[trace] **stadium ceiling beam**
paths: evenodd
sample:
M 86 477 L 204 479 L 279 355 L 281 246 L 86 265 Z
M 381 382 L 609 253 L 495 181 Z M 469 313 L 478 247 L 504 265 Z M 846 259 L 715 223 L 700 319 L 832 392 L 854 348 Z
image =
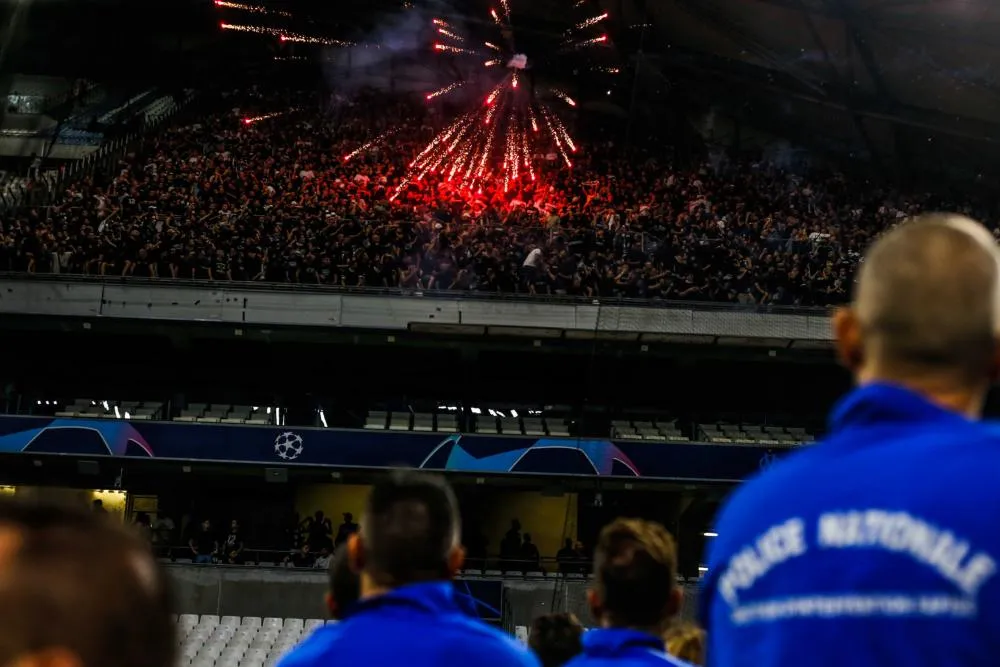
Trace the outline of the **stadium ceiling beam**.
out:
M 776 56 L 773 50 L 762 44 L 741 26 L 724 16 L 724 11 L 721 11 L 708 0 L 676 0 L 677 6 L 694 18 L 714 28 L 727 35 L 741 47 L 762 61 L 770 64 L 772 69 L 783 73 L 796 79 L 798 83 L 818 95 L 826 94 L 821 84 L 795 71 L 795 67 L 789 67 Z
M 806 5 L 798 0 L 754 0 L 758 3 L 795 11 L 805 11 L 812 15 L 833 19 L 841 19 L 841 16 L 835 11 L 824 5 L 819 5 L 810 4 Z
M 830 54 L 828 49 L 819 32 L 804 0 L 795 0 L 799 5 L 808 31 L 815 45 L 823 55 L 824 62 L 830 72 L 831 80 L 835 82 L 840 90 L 847 89 L 840 71 Z M 884 162 L 880 151 L 873 141 L 864 122 L 863 117 L 853 111 L 854 105 L 850 96 L 844 96 L 844 102 L 852 111 L 851 116 L 856 132 L 863 142 L 873 161 L 878 165 L 880 169 L 884 168 Z
M 739 89 L 743 92 L 788 98 L 895 124 L 996 145 L 1000 145 L 1000 124 L 975 118 L 959 118 L 944 112 L 901 104 L 888 108 L 880 99 L 854 94 L 840 96 L 832 95 L 815 95 L 774 84 L 774 72 L 766 68 L 711 57 L 703 53 L 682 53 L 680 49 L 673 49 L 673 55 L 663 64 L 675 73 L 689 75 L 693 84 L 718 83 L 724 92 Z M 851 106 L 846 103 L 850 98 Z
M 879 96 L 890 105 L 894 105 L 898 102 L 891 92 L 882 73 L 879 65 L 860 28 L 862 24 L 868 22 L 859 13 L 844 0 L 825 0 L 826 5 L 832 10 L 839 11 L 845 26 L 850 35 L 858 54 L 861 58 L 867 72 L 874 85 Z

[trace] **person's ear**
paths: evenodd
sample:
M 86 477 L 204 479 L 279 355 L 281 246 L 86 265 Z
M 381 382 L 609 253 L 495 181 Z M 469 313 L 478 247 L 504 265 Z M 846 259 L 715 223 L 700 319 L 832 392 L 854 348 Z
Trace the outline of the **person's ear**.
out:
M 679 587 L 674 587 L 668 600 L 666 610 L 667 618 L 674 619 L 679 616 L 682 608 L 684 595 L 683 590 Z
M 591 588 L 586 591 L 587 603 L 592 617 L 595 622 L 601 623 L 603 615 L 603 602 L 600 595 L 596 589 Z
M 355 533 L 349 536 L 346 544 L 349 569 L 356 574 L 360 574 L 364 570 L 365 562 L 365 552 L 363 539 L 359 533 Z
M 837 308 L 833 315 L 832 325 L 837 356 L 840 363 L 853 374 L 857 376 L 864 363 L 864 350 L 862 328 L 854 310 L 848 307 Z
M 337 605 L 332 593 L 328 592 L 324 595 L 324 600 L 329 616 L 333 619 L 337 619 L 338 617 Z
M 466 552 L 465 548 L 460 545 L 456 545 L 450 551 L 448 559 L 448 573 L 450 577 L 454 578 L 465 564 Z

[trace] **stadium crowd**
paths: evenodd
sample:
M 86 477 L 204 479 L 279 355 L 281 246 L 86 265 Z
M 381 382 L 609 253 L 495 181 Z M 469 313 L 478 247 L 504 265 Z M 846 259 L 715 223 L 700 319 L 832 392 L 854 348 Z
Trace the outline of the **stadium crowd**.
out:
M 928 195 L 907 198 L 891 191 L 854 187 L 836 173 L 808 181 L 763 163 L 721 163 L 682 168 L 647 146 L 645 159 L 625 159 L 613 141 L 583 142 L 572 169 L 562 168 L 556 155 L 539 155 L 539 179 L 504 192 L 501 183 L 477 192 L 459 192 L 445 178 L 429 176 L 393 197 L 412 157 L 442 123 L 437 111 L 420 102 L 370 92 L 350 101 L 306 95 L 296 102 L 246 91 L 229 95 L 224 110 L 164 131 L 107 173 L 73 183 L 52 207 L 14 210 L 0 216 L 0 270 L 187 279 L 288 282 L 359 287 L 460 290 L 819 306 L 844 302 L 861 249 L 877 233 L 927 204 Z M 392 137 L 348 159 L 344 157 L 389 129 Z

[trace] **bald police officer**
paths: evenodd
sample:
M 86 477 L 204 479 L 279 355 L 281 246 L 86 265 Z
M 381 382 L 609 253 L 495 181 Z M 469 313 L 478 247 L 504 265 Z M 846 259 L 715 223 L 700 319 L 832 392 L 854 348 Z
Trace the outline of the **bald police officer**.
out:
M 861 266 L 853 304 L 833 317 L 838 354 L 859 385 L 832 412 L 828 439 L 783 461 L 738 490 L 720 513 L 710 553 L 701 611 L 709 633 L 709 664 L 719 666 L 995 665 L 1000 663 L 1000 518 L 1000 429 L 978 421 L 988 388 L 997 377 L 1000 364 L 1000 254 L 992 235 L 978 223 L 960 216 L 934 214 L 907 221 L 871 246 Z

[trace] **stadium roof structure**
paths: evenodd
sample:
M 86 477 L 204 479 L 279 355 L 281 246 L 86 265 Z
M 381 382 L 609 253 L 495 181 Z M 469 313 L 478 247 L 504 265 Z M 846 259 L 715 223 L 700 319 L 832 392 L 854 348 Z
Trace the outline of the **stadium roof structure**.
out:
M 804 138 L 819 136 L 833 137 L 878 161 L 902 158 L 935 162 L 952 161 L 984 166 L 1000 159 L 1000 4 L 990 0 L 602 0 L 602 5 L 619 18 L 619 29 L 642 29 L 642 58 L 667 75 L 674 93 L 701 90 L 712 103 L 771 126 L 774 130 Z

